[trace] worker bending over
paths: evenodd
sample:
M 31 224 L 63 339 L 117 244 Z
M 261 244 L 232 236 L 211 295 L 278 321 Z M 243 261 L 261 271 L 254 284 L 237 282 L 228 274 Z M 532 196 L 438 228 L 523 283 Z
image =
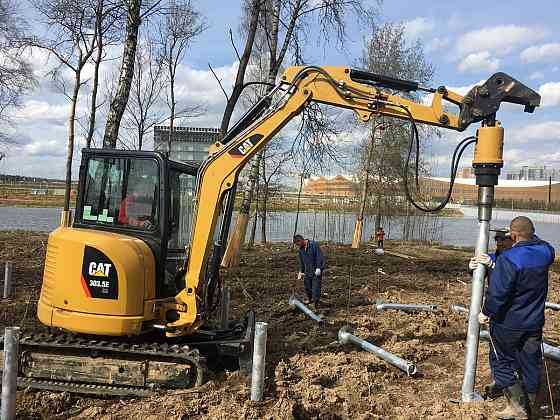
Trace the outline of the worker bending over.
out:
M 320 305 L 321 289 L 322 276 L 325 266 L 325 261 L 318 243 L 312 240 L 304 239 L 302 235 L 296 234 L 293 239 L 294 244 L 299 247 L 299 259 L 300 267 L 298 275 L 298 280 L 304 279 L 304 286 L 307 299 L 307 304 L 313 303 L 317 309 Z
M 489 283 L 484 304 L 478 319 L 482 325 L 489 323 L 489 331 L 491 338 L 490 365 L 496 387 L 503 390 L 507 403 L 506 408 L 495 415 L 500 419 L 526 419 L 534 405 L 540 380 L 542 364 L 542 329 L 545 321 L 544 314 L 548 288 L 548 271 L 555 258 L 554 249 L 546 242 L 535 236 L 534 225 L 529 218 L 521 216 L 513 219 L 510 225 L 510 234 L 513 244 L 511 249 L 503 251 L 494 262 L 486 253 L 477 257 L 477 261 L 487 266 L 490 274 Z

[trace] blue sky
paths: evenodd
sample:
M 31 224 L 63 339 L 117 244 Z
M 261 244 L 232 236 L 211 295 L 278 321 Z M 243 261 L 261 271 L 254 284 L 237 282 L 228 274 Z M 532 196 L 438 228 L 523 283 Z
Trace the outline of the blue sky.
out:
M 507 167 L 512 168 L 526 164 L 543 164 L 560 168 L 560 49 L 559 6 L 557 0 L 532 2 L 520 1 L 495 2 L 483 1 L 458 2 L 440 1 L 410 1 L 394 0 L 385 2 L 381 8 L 380 21 L 402 22 L 406 26 L 409 39 L 419 38 L 424 42 L 426 57 L 435 65 L 434 85 L 444 85 L 463 93 L 474 84 L 484 80 L 496 71 L 503 71 L 541 92 L 544 105 L 533 114 L 522 113 L 522 107 L 506 106 L 499 116 L 506 128 L 505 158 Z M 44 53 L 35 52 L 33 56 L 36 74 L 40 81 L 40 87 L 25 99 L 23 108 L 16 114 L 17 132 L 21 145 L 9 148 L 6 159 L 0 161 L 0 172 L 27 175 L 58 177 L 63 176 L 68 103 L 44 75 L 50 64 Z M 187 123 L 198 126 L 218 126 L 225 99 L 208 70 L 208 61 L 217 71 L 226 87 L 232 84 L 236 66 L 228 32 L 230 27 L 237 33 L 240 10 L 239 1 L 200 1 L 194 2 L 207 20 L 208 30 L 201 35 L 191 49 L 182 67 L 179 82 L 180 100 L 186 103 L 204 102 L 208 111 L 204 115 Z M 350 66 L 361 53 L 363 38 L 369 30 L 350 20 L 348 27 L 349 40 L 342 51 L 334 46 L 326 49 L 317 48 L 312 35 L 307 50 L 307 61 L 322 65 Z M 433 161 L 441 173 L 446 171 L 450 153 L 455 143 L 466 134 L 450 132 L 434 140 L 429 150 Z M 78 109 L 84 116 L 87 108 L 87 86 Z M 467 154 L 466 166 L 472 154 Z

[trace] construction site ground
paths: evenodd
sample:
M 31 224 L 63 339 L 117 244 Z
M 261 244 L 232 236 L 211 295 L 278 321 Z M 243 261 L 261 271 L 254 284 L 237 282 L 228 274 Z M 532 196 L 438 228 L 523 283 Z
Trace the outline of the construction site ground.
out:
M 501 401 L 457 404 L 450 401 L 459 397 L 462 379 L 466 316 L 448 312 L 450 303 L 468 304 L 470 276 L 465 268 L 471 251 L 434 246 L 388 242 L 386 255 L 377 256 L 369 244 L 356 251 L 348 246 L 322 245 L 328 265 L 323 279 L 324 306 L 320 313 L 328 320 L 326 330 L 322 331 L 317 324 L 289 306 L 288 299 L 293 292 L 303 298 L 303 285 L 296 279 L 298 254 L 286 244 L 275 244 L 245 252 L 239 267 L 223 272 L 223 278 L 232 289 L 233 316 L 238 316 L 251 308 L 256 311 L 258 320 L 268 322 L 268 349 L 264 402 L 249 402 L 249 381 L 237 371 L 214 372 L 206 384 L 196 389 L 161 393 L 144 399 L 95 398 L 45 391 L 22 390 L 18 392 L 17 418 L 174 419 L 309 419 L 479 419 L 492 418 L 493 411 L 501 405 Z M 0 262 L 11 260 L 15 265 L 16 298 L 2 301 L 0 317 L 2 326 L 20 326 L 28 331 L 44 328 L 35 320 L 36 301 L 39 295 L 47 235 L 27 232 L 0 232 Z M 337 343 L 337 329 L 348 324 L 355 328 L 355 334 L 403 358 L 416 362 L 418 370 L 416 377 L 410 377 L 371 354 L 351 345 L 342 346 Z M 378 299 L 387 302 L 437 304 L 442 311 L 435 313 L 408 314 L 394 311 L 376 312 L 373 305 Z M 545 336 L 551 344 L 560 344 L 560 312 L 547 310 Z M 487 361 L 489 345 L 483 341 L 479 354 L 477 388 L 481 389 L 491 378 Z M 551 275 L 549 301 L 560 302 L 559 266 L 554 265 Z M 560 370 L 555 362 L 548 361 L 553 398 L 558 399 L 557 387 Z M 548 403 L 548 388 L 544 386 L 538 398 L 542 406 Z

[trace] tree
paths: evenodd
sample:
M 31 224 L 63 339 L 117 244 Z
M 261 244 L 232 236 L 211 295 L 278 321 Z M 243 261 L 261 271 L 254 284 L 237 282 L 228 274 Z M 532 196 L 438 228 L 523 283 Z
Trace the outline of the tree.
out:
M 32 41 L 32 45 L 46 50 L 59 61 L 59 65 L 50 73 L 70 102 L 65 183 L 64 210 L 64 217 L 68 217 L 70 202 L 73 151 L 75 140 L 75 132 L 76 110 L 79 92 L 84 83 L 82 79 L 82 71 L 94 51 L 96 43 L 95 30 L 96 2 L 89 0 L 82 0 L 69 3 L 64 0 L 34 0 L 33 4 L 42 18 L 44 24 L 49 28 L 49 32 L 43 38 Z M 69 93 L 67 83 L 60 71 L 65 67 L 73 73 L 72 85 Z
M 348 14 L 352 13 L 356 16 L 359 23 L 371 24 L 372 20 L 376 13 L 374 9 L 365 6 L 366 1 L 358 0 L 295 0 L 291 1 L 275 0 L 264 0 L 264 5 L 259 17 L 256 37 L 258 49 L 257 53 L 265 55 L 268 63 L 268 70 L 265 82 L 274 85 L 280 69 L 289 51 L 292 55 L 295 62 L 300 63 L 304 62 L 303 55 L 305 41 L 309 36 L 308 28 L 312 26 L 318 27 L 321 34 L 320 43 L 327 46 L 334 37 L 339 45 L 343 45 L 346 38 L 346 19 Z M 242 245 L 245 241 L 245 237 L 253 193 L 261 164 L 262 153 L 259 153 L 252 162 L 247 183 L 243 192 L 243 198 L 238 214 L 234 231 L 230 240 L 221 265 L 228 267 L 237 265 Z M 318 105 L 314 110 L 319 110 Z
M 86 147 L 91 147 L 93 139 L 95 133 L 97 110 L 99 106 L 97 103 L 99 83 L 100 69 L 101 64 L 105 59 L 106 52 L 106 47 L 110 45 L 114 45 L 118 39 L 119 31 L 118 24 L 122 19 L 122 11 L 118 4 L 113 3 L 109 0 L 98 0 L 95 12 L 95 25 L 96 51 L 93 57 L 94 67 L 94 72 L 91 89 L 90 104 L 90 112 L 88 120 L 88 125 L 86 137 Z
M 248 19 L 248 24 L 243 26 L 243 30 L 246 35 L 246 39 L 244 49 L 240 57 L 234 42 L 232 32 L 230 28 L 230 38 L 239 62 L 234 85 L 231 93 L 228 98 L 226 94 L 226 105 L 222 119 L 220 130 L 223 136 L 227 132 L 233 112 L 243 90 L 246 71 L 250 60 L 257 31 L 259 17 L 264 0 L 245 0 L 243 7 L 245 8 L 244 14 Z
M 165 69 L 167 80 L 167 103 L 169 110 L 169 130 L 168 149 L 170 152 L 174 131 L 174 127 L 175 119 L 188 116 L 196 112 L 198 108 L 187 107 L 183 109 L 177 110 L 177 104 L 175 88 L 177 71 L 179 65 L 184 58 L 185 54 L 193 39 L 202 33 L 206 27 L 202 18 L 198 12 L 194 9 L 190 0 L 173 0 L 161 26 L 159 35 L 162 58 L 162 62 Z
M 381 224 L 383 202 L 388 200 L 387 189 L 395 190 L 393 186 L 401 181 L 409 138 L 409 130 L 408 123 L 391 118 L 374 117 L 370 122 L 372 129 L 380 124 L 386 127 L 377 140 L 373 135 L 368 137 L 360 148 L 362 152 L 359 156 L 369 156 L 366 160 L 362 160 L 359 171 L 362 175 L 364 185 L 360 202 L 360 211 L 357 218 L 354 236 L 353 246 L 358 248 L 361 237 L 361 226 L 363 222 L 363 213 L 371 190 L 375 196 L 376 214 L 374 230 L 378 230 Z M 414 80 L 425 86 L 431 82 L 434 72 L 433 66 L 425 59 L 422 45 L 419 40 L 409 43 L 405 36 L 405 27 L 401 24 L 386 23 L 380 26 L 373 27 L 370 36 L 366 39 L 362 56 L 357 65 L 371 72 L 408 80 Z M 416 93 L 397 93 L 411 99 L 420 100 Z M 369 178 L 373 179 L 374 183 L 368 184 Z M 387 207 L 394 209 L 395 205 Z
M 145 135 L 164 119 L 161 94 L 165 88 L 163 62 L 154 42 L 148 38 L 140 44 L 142 48 L 137 52 L 131 94 L 124 116 L 124 135 L 119 136 L 120 142 L 128 149 L 142 150 Z
M 126 13 L 126 25 L 124 37 L 122 58 L 118 83 L 113 96 L 108 114 L 103 141 L 103 147 L 108 148 L 114 148 L 116 147 L 121 121 L 128 102 L 132 81 L 134 74 L 134 68 L 138 39 L 138 32 L 143 19 L 147 19 L 153 14 L 160 11 L 160 5 L 163 0 L 154 0 L 150 1 L 142 0 L 115 0 L 119 6 L 125 9 Z
M 15 2 L 11 0 L 0 0 L 0 122 L 0 143 L 9 141 L 9 134 L 2 128 L 10 123 L 9 113 L 15 108 L 21 105 L 21 97 L 35 86 L 35 82 L 30 64 L 24 57 L 23 52 L 28 39 L 25 33 L 26 24 L 19 15 Z

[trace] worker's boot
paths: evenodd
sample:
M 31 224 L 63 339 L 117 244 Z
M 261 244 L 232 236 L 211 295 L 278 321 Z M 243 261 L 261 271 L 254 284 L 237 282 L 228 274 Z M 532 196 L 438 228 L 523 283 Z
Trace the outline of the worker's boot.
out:
M 537 408 L 536 400 L 537 394 L 535 393 L 527 393 L 527 397 L 528 413 L 530 414 L 530 418 L 533 419 L 538 419 L 539 417 L 540 411 L 538 407 Z
M 495 382 L 496 381 L 494 381 L 484 387 L 484 391 L 485 393 L 484 395 L 485 399 L 494 400 L 504 395 L 503 390 L 503 389 L 497 386 Z
M 525 394 L 520 384 L 517 383 L 503 390 L 506 398 L 506 407 L 501 411 L 496 413 L 496 418 L 504 420 L 521 420 L 529 418 L 526 406 L 527 404 Z

